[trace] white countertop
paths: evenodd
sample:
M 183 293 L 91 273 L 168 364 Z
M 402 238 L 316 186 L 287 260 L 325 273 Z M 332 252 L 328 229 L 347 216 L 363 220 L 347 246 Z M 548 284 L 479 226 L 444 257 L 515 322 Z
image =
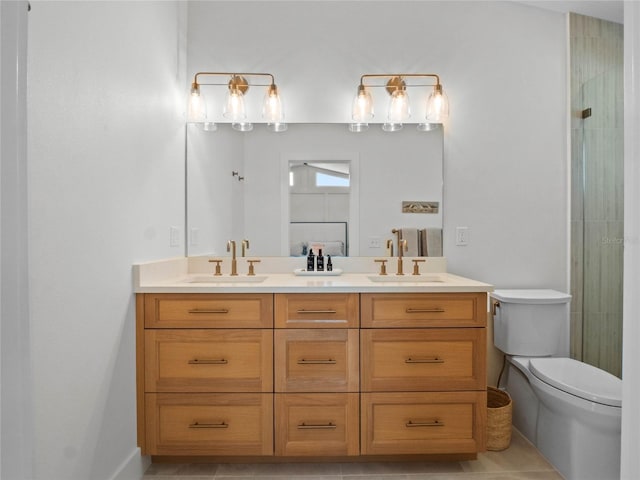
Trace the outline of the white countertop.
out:
M 188 257 L 134 265 L 134 289 L 136 293 L 324 293 L 415 292 L 492 292 L 494 286 L 445 272 L 446 261 L 442 259 L 430 259 L 421 265 L 421 276 L 412 276 L 413 263 L 409 257 L 404 260 L 404 274 L 401 278 L 395 274 L 397 258 L 388 258 L 387 275 L 382 277 L 378 274 L 379 265 L 371 258 L 343 259 L 344 273 L 336 275 L 295 275 L 294 270 L 299 267 L 300 259 L 263 259 L 255 265 L 256 275 L 252 277 L 246 274 L 245 259 L 238 259 L 238 276 L 232 277 L 223 269 L 222 277 L 213 276 L 213 268 L 206 257 Z M 227 270 L 230 260 L 226 258 Z

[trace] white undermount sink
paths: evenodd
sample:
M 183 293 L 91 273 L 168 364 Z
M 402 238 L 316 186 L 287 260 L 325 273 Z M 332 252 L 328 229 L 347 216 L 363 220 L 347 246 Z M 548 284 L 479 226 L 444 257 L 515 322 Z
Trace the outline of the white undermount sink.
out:
M 231 276 L 227 275 L 221 276 L 216 276 L 212 274 L 207 275 L 195 275 L 187 277 L 182 281 L 185 283 L 261 283 L 268 277 L 263 275 L 255 275 L 251 276 L 245 275 Z
M 425 275 L 415 275 L 409 274 L 401 275 L 389 274 L 387 275 L 372 275 L 368 276 L 368 279 L 374 282 L 396 282 L 417 283 L 415 282 L 424 283 L 443 283 L 444 281 L 440 276 L 427 274 Z

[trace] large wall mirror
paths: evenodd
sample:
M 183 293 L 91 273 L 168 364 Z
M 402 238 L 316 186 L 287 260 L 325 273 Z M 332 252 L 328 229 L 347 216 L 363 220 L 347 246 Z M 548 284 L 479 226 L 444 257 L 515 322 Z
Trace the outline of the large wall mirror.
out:
M 249 256 L 305 256 L 308 248 L 321 246 L 335 255 L 362 256 L 387 255 L 387 241 L 396 239 L 391 229 L 402 229 L 409 239 L 418 234 L 418 242 L 429 237 L 435 248 L 417 250 L 416 242 L 409 240 L 410 256 L 431 255 L 442 256 L 441 241 L 443 209 L 443 129 L 426 132 L 417 131 L 411 124 L 396 133 L 383 132 L 376 124 L 365 132 L 353 134 L 343 124 L 291 124 L 286 132 L 274 133 L 258 124 L 252 132 L 238 132 L 225 125 L 218 125 L 217 131 L 207 131 L 196 125 L 187 126 L 187 255 L 227 256 L 226 245 L 228 240 L 249 240 Z

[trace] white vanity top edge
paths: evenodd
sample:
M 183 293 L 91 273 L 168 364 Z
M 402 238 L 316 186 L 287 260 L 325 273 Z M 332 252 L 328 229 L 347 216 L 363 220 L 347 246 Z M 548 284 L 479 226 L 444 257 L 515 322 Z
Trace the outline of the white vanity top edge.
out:
M 255 264 L 256 275 L 252 277 L 247 276 L 246 260 L 253 257 L 238 258 L 238 277 L 230 277 L 228 270 L 231 261 L 225 257 L 221 277 L 213 276 L 213 265 L 207 261 L 210 257 L 182 258 L 177 258 L 134 265 L 134 292 L 139 293 L 324 293 L 427 292 L 490 292 L 494 289 L 492 285 L 459 276 L 446 272 L 446 259 L 439 257 L 421 264 L 420 276 L 412 276 L 413 264 L 408 256 L 404 261 L 404 274 L 401 278 L 395 275 L 397 258 L 388 258 L 387 267 L 388 276 L 379 277 L 379 264 L 374 262 L 374 257 L 340 258 L 344 274 L 337 276 L 295 276 L 293 271 L 301 262 L 299 258 L 261 258 L 259 263 Z

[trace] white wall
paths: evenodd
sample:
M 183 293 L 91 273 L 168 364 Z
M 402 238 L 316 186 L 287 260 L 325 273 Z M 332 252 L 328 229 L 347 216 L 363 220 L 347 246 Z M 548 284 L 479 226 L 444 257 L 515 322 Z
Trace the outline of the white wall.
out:
M 362 73 L 431 72 L 439 74 L 451 103 L 451 118 L 446 126 L 445 149 L 444 251 L 451 271 L 506 287 L 548 287 L 567 290 L 567 271 L 566 32 L 564 15 L 510 2 L 374 2 L 307 2 L 189 2 L 189 79 L 198 71 L 273 72 L 284 98 L 288 122 L 349 122 L 351 102 Z M 454 232 L 456 226 L 468 226 L 472 235 L 470 246 L 455 247 Z
M 28 67 L 30 266 L 31 345 L 34 389 L 35 479 L 52 480 L 86 480 L 139 478 L 142 466 L 136 445 L 135 384 L 135 311 L 131 267 L 136 262 L 183 255 L 185 245 L 169 248 L 169 226 L 184 226 L 184 146 L 182 50 L 184 7 L 180 2 L 58 2 L 33 0 L 29 20 L 29 63 Z

